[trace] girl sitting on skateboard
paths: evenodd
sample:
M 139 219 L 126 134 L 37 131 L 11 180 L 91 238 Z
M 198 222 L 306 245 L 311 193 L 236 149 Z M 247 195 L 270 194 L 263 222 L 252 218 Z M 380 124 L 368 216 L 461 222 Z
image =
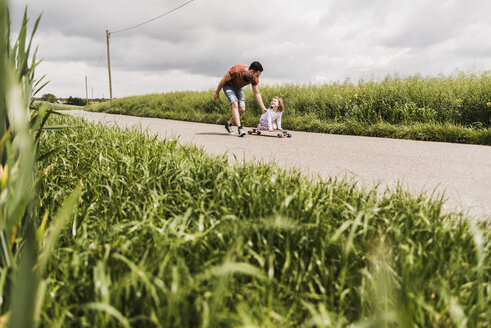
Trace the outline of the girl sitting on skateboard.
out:
M 284 111 L 284 106 L 283 102 L 281 98 L 275 95 L 271 101 L 270 106 L 260 117 L 259 123 L 257 128 L 259 129 L 272 131 L 275 130 L 282 130 L 281 126 L 281 122 L 282 114 Z

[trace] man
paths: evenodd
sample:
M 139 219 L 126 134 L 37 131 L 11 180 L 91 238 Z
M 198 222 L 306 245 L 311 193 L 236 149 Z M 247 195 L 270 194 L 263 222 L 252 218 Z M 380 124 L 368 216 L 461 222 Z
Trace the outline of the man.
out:
M 245 98 L 242 88 L 250 84 L 251 84 L 255 98 L 260 107 L 263 112 L 267 111 L 263 103 L 263 101 L 258 89 L 259 77 L 264 69 L 259 62 L 255 61 L 248 67 L 245 65 L 238 64 L 234 66 L 222 77 L 214 94 L 214 98 L 216 101 L 219 97 L 220 90 L 223 88 L 225 94 L 232 107 L 232 116 L 229 121 L 225 124 L 225 128 L 228 133 L 232 134 L 231 124 L 234 122 L 238 128 L 238 136 L 242 137 L 246 134 L 241 125 L 240 120 L 241 115 L 245 112 Z

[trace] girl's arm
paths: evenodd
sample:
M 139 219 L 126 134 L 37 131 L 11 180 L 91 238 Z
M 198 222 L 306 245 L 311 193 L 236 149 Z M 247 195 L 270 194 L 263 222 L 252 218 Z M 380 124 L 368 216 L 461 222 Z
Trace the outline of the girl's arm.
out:
M 277 126 L 278 130 L 282 130 L 281 125 L 282 116 L 282 112 L 279 112 L 279 116 L 276 121 L 277 122 Z
M 268 130 L 271 131 L 273 130 L 273 120 L 271 111 L 267 111 L 267 118 L 268 126 Z

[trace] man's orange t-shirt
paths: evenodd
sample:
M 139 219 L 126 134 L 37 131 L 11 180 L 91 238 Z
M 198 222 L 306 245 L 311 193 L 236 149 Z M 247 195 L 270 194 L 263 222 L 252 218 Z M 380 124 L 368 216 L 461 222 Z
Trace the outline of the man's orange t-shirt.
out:
M 243 77 L 243 71 L 248 69 L 248 66 L 240 64 L 238 64 L 234 66 L 227 72 L 230 74 L 231 80 L 226 83 L 225 85 L 232 86 L 236 88 L 241 88 L 250 84 L 254 85 L 258 85 L 259 81 L 257 77 L 254 77 L 250 82 L 246 81 Z

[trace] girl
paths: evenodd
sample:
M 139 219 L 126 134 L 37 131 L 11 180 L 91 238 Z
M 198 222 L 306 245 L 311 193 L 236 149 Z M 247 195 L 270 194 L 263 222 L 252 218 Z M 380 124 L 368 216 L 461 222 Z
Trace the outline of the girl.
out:
M 269 131 L 278 130 L 282 130 L 281 126 L 281 122 L 282 114 L 284 111 L 284 106 L 283 102 L 281 98 L 275 95 L 271 101 L 270 106 L 262 115 L 259 120 L 258 129 L 269 130 Z M 276 120 L 276 125 L 275 123 Z

